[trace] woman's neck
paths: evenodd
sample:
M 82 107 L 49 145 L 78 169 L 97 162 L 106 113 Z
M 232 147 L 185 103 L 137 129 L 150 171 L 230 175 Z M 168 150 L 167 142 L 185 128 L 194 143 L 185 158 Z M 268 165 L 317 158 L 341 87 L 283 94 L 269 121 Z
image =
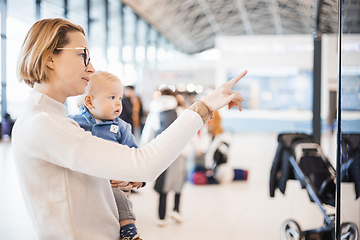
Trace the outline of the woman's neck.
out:
M 48 83 L 48 82 L 45 82 L 41 83 L 35 83 L 33 90 L 40 92 L 57 101 L 63 104 L 64 104 L 67 98 L 64 94 L 61 93 L 60 89 L 57 88 L 51 84 Z

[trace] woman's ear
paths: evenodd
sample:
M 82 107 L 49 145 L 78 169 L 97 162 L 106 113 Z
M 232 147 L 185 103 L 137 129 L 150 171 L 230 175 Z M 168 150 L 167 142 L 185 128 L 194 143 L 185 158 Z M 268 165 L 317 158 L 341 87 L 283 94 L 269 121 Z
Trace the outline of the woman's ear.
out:
M 93 96 L 91 95 L 86 95 L 84 98 L 84 105 L 89 109 L 95 108 L 94 107 L 92 102 L 93 100 Z
M 50 55 L 47 60 L 46 62 L 46 66 L 52 70 L 53 70 L 55 66 L 54 61 L 51 55 Z

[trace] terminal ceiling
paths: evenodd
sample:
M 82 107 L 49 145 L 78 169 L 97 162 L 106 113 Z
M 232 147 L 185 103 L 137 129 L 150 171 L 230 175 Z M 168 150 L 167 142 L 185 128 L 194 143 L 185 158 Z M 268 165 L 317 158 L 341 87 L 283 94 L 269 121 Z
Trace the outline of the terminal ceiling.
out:
M 132 8 L 137 14 L 148 22 L 170 41 L 185 52 L 191 54 L 200 52 L 214 47 L 214 41 L 217 36 L 261 35 L 311 34 L 315 32 L 326 33 L 336 33 L 338 26 L 338 4 L 337 0 L 321 0 L 321 7 L 317 7 L 319 1 L 313 0 L 203 0 L 122 0 L 122 2 Z

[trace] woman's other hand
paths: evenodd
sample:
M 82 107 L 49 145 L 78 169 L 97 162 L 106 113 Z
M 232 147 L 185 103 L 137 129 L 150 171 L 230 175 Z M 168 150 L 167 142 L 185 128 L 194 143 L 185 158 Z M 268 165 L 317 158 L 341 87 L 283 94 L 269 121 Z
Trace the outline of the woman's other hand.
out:
M 229 110 L 233 107 L 237 106 L 240 112 L 242 109 L 242 103 L 244 100 L 240 93 L 239 93 L 230 89 L 242 78 L 247 74 L 246 70 L 240 74 L 229 81 L 221 85 L 211 93 L 209 95 L 205 96 L 201 99 L 209 108 L 212 112 L 216 111 L 225 106 L 228 105 Z

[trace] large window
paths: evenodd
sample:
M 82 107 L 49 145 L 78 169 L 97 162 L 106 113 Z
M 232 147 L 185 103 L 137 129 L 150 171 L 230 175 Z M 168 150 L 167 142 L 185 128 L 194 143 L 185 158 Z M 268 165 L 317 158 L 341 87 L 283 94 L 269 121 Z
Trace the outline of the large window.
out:
M 121 15 L 121 5 L 120 1 L 110 1 L 108 9 L 108 46 L 107 50 L 108 66 L 108 71 L 116 75 L 121 79 L 123 79 L 123 66 L 121 56 L 121 51 L 123 43 L 122 41 L 123 31 L 123 25 L 121 24 L 122 20 Z
M 35 1 L 26 0 L 22 1 L 18 0 L 13 0 L 11 1 L 7 1 L 7 13 L 8 15 L 6 21 L 7 30 L 6 49 L 6 63 L 0 63 L 6 66 L 6 74 L 7 112 L 14 118 L 18 117 L 19 112 L 31 89 L 29 86 L 19 82 L 16 76 L 17 59 L 27 31 L 36 20 L 36 8 Z
M 273 68 L 259 69 L 256 72 L 248 74 L 246 79 L 238 83 L 235 87 L 245 98 L 250 100 L 244 105 L 244 109 L 281 110 L 312 110 L 312 71 L 305 71 L 294 68 Z M 236 70 L 230 70 L 228 73 L 228 80 L 229 80 L 241 72 Z
M 142 82 L 144 68 L 155 68 L 157 59 L 157 40 L 159 35 L 157 31 L 150 26 L 142 19 L 137 16 L 130 7 L 123 5 L 119 0 L 69 0 L 65 1 L 49 0 L 35 1 L 37 0 L 7 0 L 7 13 L 6 24 L 7 28 L 6 39 L 6 52 L 1 50 L 1 54 L 6 54 L 6 61 L 2 63 L 6 70 L 6 101 L 4 100 L 1 105 L 16 120 L 22 105 L 26 100 L 31 88 L 24 84 L 19 82 L 16 76 L 16 67 L 18 54 L 26 34 L 29 29 L 36 20 L 46 18 L 68 18 L 70 21 L 83 27 L 87 35 L 91 54 L 91 61 L 95 69 L 108 71 L 120 77 L 125 85 L 136 85 Z M 69 113 L 74 113 L 77 109 L 75 98 L 71 98 L 67 101 Z M 173 49 L 170 43 L 167 48 Z

